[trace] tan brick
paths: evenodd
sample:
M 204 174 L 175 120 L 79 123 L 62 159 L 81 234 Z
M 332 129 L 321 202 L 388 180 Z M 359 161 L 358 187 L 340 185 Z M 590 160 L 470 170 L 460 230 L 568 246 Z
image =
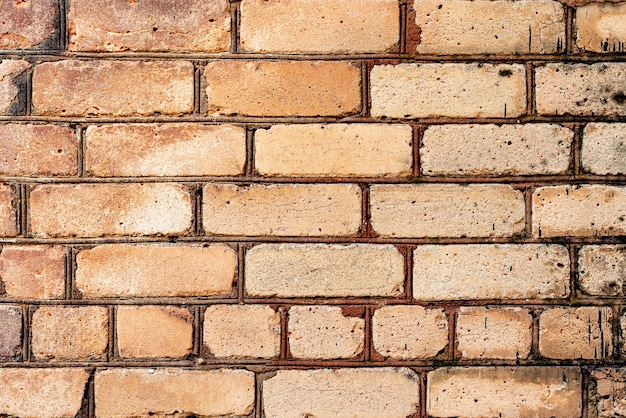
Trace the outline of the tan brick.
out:
M 91 184 L 41 185 L 34 188 L 30 194 L 30 227 L 35 237 L 58 237 L 69 236 L 92 237 L 128 235 L 174 235 L 185 234 L 191 226 L 191 199 L 187 187 L 177 184 L 156 183 L 142 184 Z
M 398 296 L 404 291 L 404 259 L 395 247 L 388 245 L 369 245 L 359 244 L 341 245 L 319 244 L 263 244 L 254 247 L 247 252 L 245 265 L 246 273 L 245 291 L 252 296 L 305 297 L 324 296 L 328 297 L 367 296 Z
M 399 305 L 395 306 L 385 306 L 376 310 L 373 316 L 373 344 L 376 351 L 385 357 L 404 360 L 415 359 L 422 359 L 436 356 L 448 346 L 448 319 L 443 309 L 426 309 L 420 306 Z
M 139 307 L 127 306 L 121 306 L 117 308 L 116 319 L 118 345 L 120 355 L 125 358 L 179 358 L 191 353 L 192 347 L 193 318 L 188 309 L 168 306 L 143 306 Z
M 53 0 L 37 0 L 25 1 L 3 0 L 0 3 L 0 49 L 21 49 L 30 48 L 38 46 L 43 47 L 54 47 L 49 43 L 54 43 L 55 27 L 55 15 L 57 12 L 56 2 Z
M 549 418 L 556 417 L 580 417 L 582 412 L 582 377 L 579 368 L 541 366 L 543 367 L 478 367 L 464 368 L 456 367 L 440 368 L 428 373 L 427 396 L 427 412 L 429 417 L 484 417 L 488 416 Z
M 582 292 L 588 295 L 597 296 L 622 297 L 626 295 L 626 246 L 620 245 L 592 245 L 582 247 L 579 253 L 578 275 L 580 288 Z
M 563 115 L 568 114 L 580 116 L 603 116 L 626 115 L 626 98 L 622 82 L 626 76 L 626 63 L 572 64 L 554 63 L 538 67 L 535 71 L 535 85 L 537 109 L 538 113 L 544 115 Z
M 35 67 L 33 78 L 33 114 L 38 115 L 71 116 L 115 116 L 152 115 L 157 114 L 174 115 L 192 112 L 194 107 L 194 72 L 192 63 L 187 61 L 116 61 L 102 60 L 88 61 L 67 60 L 40 64 Z
M 528 244 L 471 244 L 469 245 L 427 245 L 419 246 L 414 250 L 413 287 L 413 297 L 418 300 L 506 299 L 549 299 L 569 296 L 569 255 L 567 249 L 560 245 Z
M 284 61 L 280 62 L 231 60 L 210 62 L 206 67 L 204 74 L 206 78 L 209 109 L 209 114 L 215 116 L 341 116 L 354 114 L 360 110 L 360 69 L 351 63 L 338 61 Z
M 565 173 L 569 169 L 571 145 L 573 138 L 573 130 L 554 124 L 494 125 L 489 124 L 475 125 L 432 125 L 425 130 L 420 149 L 421 172 L 425 175 L 451 175 L 455 176 L 476 175 L 512 175 L 557 174 Z
M 1 368 L 0 373 L 0 415 L 15 417 L 62 418 L 74 418 L 81 409 L 83 397 L 89 374 L 85 370 L 77 368 Z
M 270 418 L 305 416 L 344 418 L 355 417 L 370 417 L 403 418 L 419 411 L 419 377 L 409 368 L 386 368 L 355 368 L 304 370 L 281 370 L 273 377 L 263 382 L 263 402 L 265 417 Z
M 31 66 L 27 61 L 19 60 L 0 60 L 0 115 L 5 115 L 13 113 L 17 110 L 18 94 L 19 91 L 16 78 Z
M 95 306 L 73 307 L 42 306 L 35 311 L 32 318 L 32 336 L 31 349 L 36 359 L 43 360 L 105 360 L 108 341 L 108 308 Z
M 366 124 L 312 124 L 310 125 L 275 125 L 268 129 L 260 129 L 255 132 L 255 168 L 260 174 L 279 176 L 362 176 L 366 177 L 389 176 L 403 176 L 411 174 L 412 158 L 412 128 L 406 125 Z
M 591 3 L 576 10 L 575 22 L 576 26 L 576 45 L 583 50 L 597 52 L 625 52 L 626 36 L 626 4 L 622 3 Z
M 203 343 L 212 356 L 220 358 L 273 358 L 278 356 L 280 352 L 280 315 L 269 306 L 255 305 L 213 305 L 206 309 L 204 317 L 204 324 Z
M 371 185 L 370 203 L 372 228 L 382 237 L 497 237 L 517 235 L 523 232 L 525 224 L 525 208 L 523 194 L 509 185 L 481 185 L 430 184 L 410 185 Z
M 201 245 L 117 245 L 101 245 L 89 250 L 81 251 L 77 256 L 76 286 L 84 298 L 119 297 L 125 298 L 136 297 L 174 297 L 226 295 L 231 293 L 237 270 L 237 253 L 229 247 L 221 244 Z
M 13 358 L 17 356 L 21 353 L 22 337 L 22 311 L 19 306 L 5 305 L 0 305 L 0 359 L 7 358 Z M 2 399 L 2 391 L 0 388 L 0 399 Z M 3 408 L 0 404 L 0 414 Z M 2 377 L 0 377 L 0 381 L 2 381 Z
M 0 254 L 0 279 L 4 285 L 4 289 L 7 296 L 19 299 L 59 299 L 64 297 L 65 287 L 65 250 L 63 246 L 37 245 L 24 246 L 4 245 Z
M 258 52 L 307 53 L 357 53 L 397 51 L 400 31 L 399 6 L 397 0 L 350 0 L 339 2 L 328 2 L 324 0 L 309 0 L 294 2 L 287 0 L 269 1 L 261 0 L 243 0 L 241 6 L 241 17 L 240 40 L 242 51 Z
M 222 369 L 212 370 L 194 370 L 167 368 L 152 369 L 120 369 L 98 370 L 95 375 L 95 415 L 100 417 L 181 416 L 187 415 L 208 416 L 240 416 L 250 414 L 253 410 L 255 395 L 255 379 L 253 373 L 245 370 Z
M 270 185 L 256 184 L 241 186 L 234 184 L 210 183 L 203 188 L 203 225 L 206 233 L 211 235 L 284 236 L 347 236 L 356 234 L 361 224 L 361 190 L 357 185 L 349 184 L 274 184 Z
M 590 385 L 589 404 L 589 418 L 614 418 L 626 415 L 626 404 L 624 400 L 626 397 L 626 369 L 622 368 L 612 369 L 606 368 L 602 368 L 591 371 L 591 376 L 592 380 L 595 384 Z
M 532 341 L 532 318 L 529 310 L 524 308 L 508 307 L 462 307 L 458 310 L 456 335 L 458 343 L 458 350 L 463 358 L 474 359 L 498 359 L 523 360 L 529 357 Z
M 573 7 L 578 7 L 586 5 L 592 3 L 618 3 L 624 1 L 622 0 L 558 0 L 560 1 L 564 4 Z
M 533 233 L 535 237 L 545 237 L 568 236 L 580 237 L 624 235 L 626 231 L 626 189 L 622 187 L 602 185 L 562 185 L 537 188 L 533 195 Z
M 0 237 L 13 236 L 17 235 L 16 211 L 13 205 L 13 201 L 15 197 L 13 189 L 11 186 L 4 184 L 0 184 Z
M 205 52 L 224 52 L 230 49 L 230 9 L 228 0 L 216 0 L 207 2 L 200 0 L 189 0 L 182 2 L 161 2 L 154 0 L 139 1 L 115 0 L 72 0 L 68 16 L 68 23 L 70 36 L 69 49 L 75 51 L 182 51 Z
M 376 65 L 371 72 L 371 114 L 375 117 L 410 118 L 447 117 L 515 117 L 524 114 L 526 109 L 526 84 L 524 66 L 515 64 L 464 64 L 456 63 L 434 64 L 418 64 Z
M 612 311 L 610 307 L 586 307 L 574 308 L 564 307 L 562 308 L 549 308 L 543 311 L 539 318 L 539 351 L 542 356 L 555 359 L 603 359 L 612 356 Z
M 626 124 L 589 123 L 585 128 L 583 137 L 581 158 L 584 171 L 595 174 L 621 174 L 626 173 Z

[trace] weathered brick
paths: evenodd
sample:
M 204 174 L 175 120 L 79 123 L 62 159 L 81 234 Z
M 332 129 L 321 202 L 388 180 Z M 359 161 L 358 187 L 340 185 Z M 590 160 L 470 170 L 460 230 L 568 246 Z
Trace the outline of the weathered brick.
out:
M 0 115 L 5 115 L 13 113 L 20 110 L 18 95 L 19 91 L 17 79 L 30 65 L 27 61 L 19 60 L 0 60 Z
M 443 309 L 426 309 L 420 306 L 399 305 L 395 306 L 385 306 L 376 310 L 373 316 L 373 344 L 376 351 L 385 357 L 404 360 L 413 359 L 422 359 L 436 356 L 448 346 L 448 319 Z
M 578 308 L 560 307 L 558 308 L 548 308 L 541 313 L 539 319 L 539 351 L 542 356 L 555 359 L 603 359 L 612 355 L 612 311 L 610 307 L 582 307 Z
M 108 342 L 108 308 L 98 306 L 68 307 L 42 306 L 35 311 L 32 318 L 32 336 L 31 349 L 36 359 L 43 360 L 104 360 L 106 356 L 106 350 Z
M 32 109 L 34 115 L 77 116 L 124 116 L 161 114 L 172 115 L 192 112 L 194 107 L 194 71 L 192 63 L 187 61 L 117 61 L 101 60 L 89 61 L 65 60 L 40 64 L 35 67 L 33 78 Z
M 7 296 L 19 299 L 59 299 L 64 297 L 65 281 L 65 249 L 61 246 L 37 245 L 24 246 L 12 245 L 4 245 L 0 253 L 0 279 L 4 285 L 4 289 Z
M 427 412 L 429 417 L 482 417 L 486 416 L 551 418 L 556 417 L 580 417 L 582 412 L 582 377 L 579 368 L 545 367 L 484 367 L 458 368 L 454 367 L 440 368 L 428 373 L 427 396 Z
M 133 183 L 129 184 L 89 184 L 43 185 L 37 186 L 30 192 L 30 227 L 35 237 L 51 237 L 74 236 L 89 237 L 131 235 L 174 235 L 185 234 L 191 226 L 191 199 L 187 187 L 178 184 L 152 183 L 144 184 Z
M 198 245 L 120 245 L 101 245 L 89 250 L 81 251 L 77 256 L 76 286 L 84 298 L 119 297 L 125 298 L 136 297 L 174 297 L 226 295 L 231 293 L 237 270 L 237 253 L 226 245 L 212 244 L 208 246 Z
M 143 306 L 139 307 L 127 306 L 119 306 L 116 313 L 116 326 L 119 351 L 122 358 L 179 358 L 191 353 L 192 347 L 193 318 L 188 309 L 168 306 Z
M 274 184 L 270 185 L 256 184 L 245 186 L 223 183 L 210 183 L 203 188 L 203 224 L 205 232 L 210 235 L 285 236 L 345 236 L 357 234 L 361 223 L 361 190 L 357 185 L 347 184 Z
M 241 18 L 240 41 L 242 51 L 258 52 L 307 53 L 357 53 L 397 51 L 400 30 L 399 8 L 397 0 L 350 0 L 334 3 L 330 3 L 324 0 L 308 0 L 297 2 L 282 0 L 269 2 L 264 0 L 243 0 L 241 6 Z
M 220 358 L 272 358 L 277 357 L 280 351 L 280 315 L 269 306 L 255 305 L 214 305 L 207 308 L 204 315 L 204 325 L 203 342 L 211 355 Z
M 228 0 L 216 0 L 208 2 L 200 0 L 189 0 L 182 2 L 162 2 L 155 0 L 137 1 L 117 0 L 72 0 L 68 16 L 70 38 L 69 49 L 75 51 L 182 51 L 205 52 L 226 52 L 230 46 L 230 9 Z
M 626 19 L 626 4 L 622 3 L 591 3 L 577 9 L 575 18 L 576 30 L 576 45 L 583 50 L 597 52 L 626 52 L 626 25 L 623 24 Z
M 360 110 L 360 69 L 351 63 L 338 61 L 284 61 L 280 62 L 231 60 L 210 62 L 206 67 L 204 74 L 206 78 L 209 109 L 209 114 L 215 116 L 341 116 L 354 114 Z
M 591 377 L 594 384 L 590 385 L 588 403 L 589 401 L 589 418 L 615 418 L 621 416 L 626 416 L 626 404 L 624 400 L 626 397 L 626 369 L 622 368 L 612 369 L 606 368 L 596 369 L 591 371 Z
M 524 114 L 526 109 L 526 83 L 524 66 L 515 64 L 464 64 L 456 63 L 434 64 L 418 64 L 376 65 L 371 72 L 371 114 L 375 117 L 410 118 L 447 117 L 515 117 Z
M 618 3 L 624 1 L 622 0 L 558 0 L 561 2 L 566 5 L 573 7 L 577 7 L 584 6 L 591 3 Z
M 407 125 L 359 124 L 312 124 L 310 125 L 275 125 L 268 129 L 260 129 L 255 132 L 255 168 L 261 175 L 280 176 L 367 176 L 371 177 L 384 176 L 403 176 L 411 174 L 412 158 L 412 128 Z
M 13 204 L 14 196 L 14 192 L 12 187 L 6 184 L 0 184 L 0 237 L 15 236 L 17 232 L 16 213 Z
M 0 359 L 7 358 L 13 358 L 21 353 L 22 331 L 22 315 L 20 307 L 9 305 L 2 305 L 0 308 Z M 0 399 L 2 399 L 2 395 L 0 395 Z M 0 382 L 2 379 L 0 376 Z M 0 412 L 2 407 L 0 406 Z
M 400 184 L 396 185 L 371 185 L 370 199 L 372 228 L 382 237 L 497 237 L 517 235 L 523 232 L 525 224 L 525 207 L 522 192 L 515 190 L 509 185 L 485 185 L 427 184 L 413 185 Z
M 581 156 L 583 169 L 588 172 L 601 175 L 610 174 L 626 174 L 626 124 L 590 123 L 585 128 L 582 143 L 582 151 Z
M 307 370 L 281 370 L 273 377 L 263 382 L 263 405 L 266 418 L 294 416 L 302 417 L 306 416 L 343 418 L 354 417 L 370 417 L 403 418 L 419 411 L 420 393 L 418 374 L 407 368 L 389 368 L 354 368 Z
M 55 39 L 55 15 L 57 12 L 56 2 L 53 0 L 35 0 L 25 1 L 3 0 L 0 3 L 0 49 L 22 49 L 36 47 L 54 47 Z
M 425 130 L 420 149 L 420 164 L 422 175 L 451 175 L 455 176 L 476 175 L 512 175 L 557 174 L 565 173 L 569 169 L 571 145 L 573 138 L 573 130 L 554 124 L 494 125 L 488 124 L 474 125 L 432 125 Z
M 567 249 L 560 245 L 528 244 L 471 244 L 469 245 L 427 245 L 419 246 L 414 250 L 413 289 L 413 297 L 418 300 L 508 299 L 549 299 L 569 296 L 569 255 Z
M 395 247 L 388 245 L 368 245 L 360 244 L 340 245 L 318 244 L 263 244 L 254 247 L 247 252 L 245 265 L 246 275 L 245 290 L 249 296 L 307 297 L 324 296 L 329 297 L 362 296 L 398 296 L 404 291 L 404 259 Z
M 589 246 L 583 246 L 579 252 L 578 278 L 581 291 L 587 295 L 596 296 L 622 297 L 626 295 L 626 246 L 620 245 L 591 245 Z
M 458 343 L 458 351 L 463 358 L 474 359 L 508 359 L 512 360 L 527 359 L 530 353 L 532 341 L 532 318 L 529 310 L 525 308 L 507 307 L 462 307 L 458 310 L 456 335 Z

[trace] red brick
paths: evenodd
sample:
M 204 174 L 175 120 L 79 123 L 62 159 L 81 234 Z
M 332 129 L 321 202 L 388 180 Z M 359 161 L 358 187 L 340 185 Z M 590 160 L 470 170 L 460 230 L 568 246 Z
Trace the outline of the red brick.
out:
M 55 47 L 50 41 L 54 41 L 55 29 L 55 14 L 58 12 L 55 0 L 32 0 L 26 1 L 2 0 L 0 3 L 0 49 L 22 49 L 36 47 Z
M 13 204 L 15 198 L 13 189 L 11 186 L 4 184 L 0 184 L 0 237 L 15 236 L 17 232 L 16 213 Z

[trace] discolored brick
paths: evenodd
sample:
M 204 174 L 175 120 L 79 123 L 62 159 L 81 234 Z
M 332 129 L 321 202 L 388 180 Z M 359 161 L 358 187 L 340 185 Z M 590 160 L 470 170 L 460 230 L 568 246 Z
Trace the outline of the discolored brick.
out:
M 2 305 L 0 308 L 0 360 L 3 360 L 7 358 L 14 358 L 21 353 L 22 337 L 22 311 L 20 307 L 9 305 Z M 0 399 L 2 399 L 1 390 L 0 388 Z M 2 379 L 0 376 L 0 382 Z
M 607 297 L 623 297 L 626 293 L 626 247 L 622 245 L 586 245 L 581 248 L 579 252 L 578 263 L 578 279 L 581 291 L 585 294 L 593 296 Z
M 18 77 L 31 66 L 27 61 L 21 60 L 10 60 L 4 59 L 0 61 L 0 115 L 6 115 L 21 111 L 18 96 L 19 90 L 19 86 Z
M 64 297 L 65 291 L 65 248 L 57 245 L 30 245 L 26 246 L 10 245 L 4 245 L 0 254 L 0 279 L 4 285 L 4 289 L 7 296 L 18 299 L 59 299 Z
M 40 48 L 51 47 L 55 47 L 56 35 L 55 24 L 58 11 L 55 0 L 33 0 L 25 1 L 3 0 L 0 3 L 0 49 L 28 49 L 36 47 Z
M 583 169 L 587 172 L 600 175 L 613 174 L 621 174 L 626 173 L 626 133 L 626 124 L 591 123 L 586 125 L 583 135 L 581 157 Z
M 591 379 L 592 383 L 589 388 L 589 417 L 598 418 L 614 418 L 626 415 L 626 404 L 623 399 L 626 397 L 626 369 L 622 368 L 600 368 L 591 371 Z
M 626 52 L 626 8 L 626 4 L 622 3 L 604 2 L 593 2 L 577 9 L 575 18 L 576 42 L 577 47 L 587 51 L 611 53 L 612 52 Z

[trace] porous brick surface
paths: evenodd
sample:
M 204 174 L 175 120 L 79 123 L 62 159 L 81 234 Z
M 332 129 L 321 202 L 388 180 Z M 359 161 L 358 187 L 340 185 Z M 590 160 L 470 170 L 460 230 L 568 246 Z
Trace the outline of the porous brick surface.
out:
M 577 9 L 576 14 L 576 45 L 583 50 L 588 51 L 609 53 L 612 52 L 624 52 L 626 40 L 626 25 L 624 21 L 626 18 L 626 5 L 622 3 L 597 3 L 593 2 Z
M 19 101 L 18 97 L 19 91 L 19 82 L 18 78 L 24 71 L 30 67 L 29 62 L 22 60 L 14 60 L 0 59 L 0 115 L 5 115 L 15 113 L 19 107 Z
M 0 183 L 0 236 L 4 237 L 9 236 L 14 236 L 17 234 L 16 213 L 15 208 L 13 203 L 15 198 L 14 189 L 9 185 Z
M 37 47 L 40 48 L 54 46 L 54 36 L 56 31 L 55 24 L 58 11 L 57 4 L 54 0 L 35 0 L 23 1 L 3 0 L 0 4 L 0 49 L 6 49 L 13 50 Z
M 626 137 L 626 124 L 590 123 L 584 129 L 581 157 L 584 170 L 590 173 L 602 175 L 611 174 L 624 174 L 626 171 L 626 151 L 625 147 Z
M 22 309 L 18 306 L 4 305 L 0 307 L 0 359 L 11 358 L 16 357 L 20 352 L 22 337 Z
M 15 245 L 5 245 L 0 253 L 0 277 L 3 283 L 6 296 L 18 299 L 62 299 L 65 295 L 65 273 L 66 251 L 61 245 L 33 245 L 29 246 Z
M 619 245 L 591 245 L 587 246 L 583 246 L 579 252 L 579 263 L 578 267 L 580 288 L 583 293 L 594 296 L 615 296 L 619 297 L 623 296 L 626 290 L 625 284 L 626 274 L 626 247 Z

